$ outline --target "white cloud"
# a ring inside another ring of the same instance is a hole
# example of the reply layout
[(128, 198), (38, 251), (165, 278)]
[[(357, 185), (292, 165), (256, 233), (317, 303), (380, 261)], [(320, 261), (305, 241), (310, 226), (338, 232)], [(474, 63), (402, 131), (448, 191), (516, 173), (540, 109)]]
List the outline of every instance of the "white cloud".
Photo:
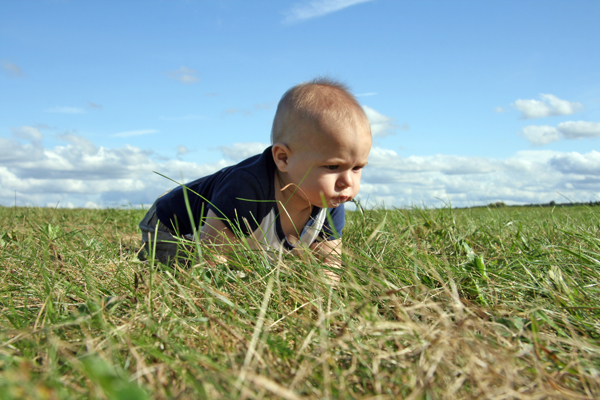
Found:
[(181, 82), (185, 84), (189, 84), (196, 83), (199, 81), (198, 75), (198, 71), (193, 69), (182, 66), (177, 70), (168, 72), (168, 76)]
[(549, 164), (555, 169), (564, 173), (571, 173), (585, 175), (591, 175), (600, 178), (600, 152), (592, 151), (590, 153), (582, 154), (575, 152), (556, 154), (550, 159)]
[(541, 118), (551, 116), (570, 115), (582, 110), (584, 108), (582, 104), (577, 102), (570, 102), (566, 100), (559, 99), (557, 96), (550, 94), (540, 94), (541, 100), (527, 99), (519, 99), (512, 104), (516, 108), (522, 113), (522, 118), (527, 119)]
[(404, 158), (400, 157), (395, 151), (377, 147), (373, 147), (370, 154), (369, 161), (369, 169), (372, 167), (383, 170), (392, 170), (391, 179), (399, 180), (403, 179), (398, 172), (421, 173), (435, 171), (448, 175), (460, 175), (483, 174), (493, 171), (495, 167), (489, 160), (477, 157), (466, 157), (447, 155), (437, 155), (425, 157), (415, 156), (411, 156)]
[[(599, 200), (600, 196), (600, 152), (593, 151), (585, 153), (538, 150), (522, 151), (509, 158), (495, 159), (441, 155), (403, 157), (391, 149), (374, 147), (364, 173), (359, 197), (367, 205), (382, 204), (399, 207), (416, 205), (441, 206), (446, 202), (458, 207), (501, 201), (509, 204), (563, 201), (565, 197), (577, 201)], [(156, 171), (179, 182), (185, 182), (207, 175), (248, 156), (260, 153), (268, 145), (259, 143), (239, 143), (218, 148), (229, 159), (202, 165), (177, 159), (164, 160), (154, 156), (152, 152), (132, 146), (109, 148), (98, 146), (78, 135), (67, 133), (59, 136), (67, 145), (45, 148), (32, 134), (27, 144), (16, 138), (0, 138), (0, 204), (7, 206), (14, 204), (16, 193), (18, 205), (49, 205), (63, 207), (97, 207), (150, 204), (163, 192), (175, 186), (173, 182), (154, 173)]]
[(447, 155), (401, 157), (395, 151), (374, 147), (371, 154), (368, 167), (364, 170), (360, 196), (364, 203), (391, 206), (406, 206), (417, 205), (440, 206), (445, 202), (457, 207), (503, 201), (508, 204), (541, 203), (566, 201), (565, 197), (577, 201), (599, 200), (600, 196), (600, 153), (595, 151), (584, 154), (573, 152), (569, 153), (552, 151), (523, 151), (505, 159), (486, 159), (478, 157), (462, 157)]
[(561, 140), (562, 136), (558, 129), (555, 127), (545, 125), (543, 126), (525, 126), (519, 134), (527, 139), (532, 145), (537, 146), (542, 146), (554, 142)]
[(506, 111), (505, 110), (503, 107), (497, 106), (499, 107), (495, 107), (494, 112), (498, 113), (502, 113)]
[(371, 1), (373, 0), (312, 0), (299, 3), (292, 7), (292, 9), (285, 13), (286, 17), (283, 22), (286, 23), (291, 23), (322, 16), (332, 13), (357, 4)]
[(15, 160), (31, 158), (32, 159), (39, 159), (43, 153), (43, 149), (41, 142), (33, 140), (31, 143), (23, 144), (13, 139), (0, 138), (0, 165), (6, 165)]
[(144, 129), (140, 130), (126, 131), (110, 135), (112, 137), (128, 137), (144, 135), (156, 133), (160, 132), (159, 131), (154, 129)]
[(45, 110), (45, 112), (55, 113), (72, 114), (81, 114), (86, 112), (84, 109), (76, 107), (60, 106), (56, 106), (58, 107), (53, 107)]
[(596, 137), (600, 137), (600, 123), (596, 122), (580, 121), (566, 121), (568, 122), (559, 123), (557, 127), (566, 139), (575, 139)]
[(375, 137), (383, 137), (394, 134), (396, 129), (408, 130), (408, 126), (399, 126), (395, 124), (395, 118), (389, 117), (382, 114), (370, 107), (365, 105), (361, 105), (370, 123), (372, 135)]
[(57, 135), (57, 138), (73, 144), (75, 148), (87, 154), (92, 154), (97, 150), (96, 146), (90, 141), (84, 137), (75, 134), (67, 133)]
[(269, 145), (264, 143), (256, 142), (249, 143), (235, 143), (230, 146), (221, 146), (217, 148), (223, 155), (227, 159), (236, 162), (243, 160), (249, 157), (263, 152)]
[(94, 209), (98, 209), (102, 208), (101, 206), (91, 201), (89, 201), (85, 203), (84, 208)]
[(64, 146), (56, 146), (52, 148), (43, 148), (38, 140), (24, 144), (14, 139), (0, 138), (0, 205), (13, 205), (16, 192), (18, 205), (51, 205), (83, 207), (110, 206), (132, 204), (151, 204), (158, 195), (174, 186), (174, 183), (154, 173), (156, 171), (177, 181), (184, 182), (212, 173), (230, 164), (224, 160), (211, 164), (200, 165), (175, 159), (159, 162), (154, 159), (152, 152), (129, 146), (111, 149), (95, 145), (83, 137), (72, 134), (64, 134), (58, 136), (69, 143)]
[(600, 123), (585, 121), (569, 121), (558, 124), (556, 127), (546, 125), (540, 126), (525, 126), (519, 134), (527, 139), (533, 146), (541, 146), (564, 139), (571, 140), (600, 137)]

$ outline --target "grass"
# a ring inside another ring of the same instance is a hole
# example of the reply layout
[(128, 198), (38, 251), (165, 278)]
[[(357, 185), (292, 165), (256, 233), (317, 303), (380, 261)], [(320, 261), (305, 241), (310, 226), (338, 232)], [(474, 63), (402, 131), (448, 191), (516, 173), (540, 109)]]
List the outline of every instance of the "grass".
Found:
[(262, 255), (241, 251), (229, 266), (208, 267), (204, 264), (171, 268), (138, 260), (139, 242), (137, 224), (144, 212), (137, 210), (77, 210), (0, 207), (0, 390), (4, 398), (213, 399), (246, 398), (408, 398), (413, 399), (460, 398), (600, 398), (600, 209), (591, 207), (547, 208), (506, 208), (354, 211), (348, 217), (343, 239), (347, 250), (342, 284), (332, 289), (324, 280), (318, 261), (285, 258), (271, 266)]

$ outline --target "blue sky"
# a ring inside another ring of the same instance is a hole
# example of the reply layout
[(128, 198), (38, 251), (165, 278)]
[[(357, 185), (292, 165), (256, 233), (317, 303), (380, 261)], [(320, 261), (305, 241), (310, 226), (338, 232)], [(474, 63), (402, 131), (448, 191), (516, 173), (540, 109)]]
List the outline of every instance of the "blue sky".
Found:
[(270, 128), (278, 99), (290, 86), (323, 74), (342, 80), (350, 86), (372, 122), (374, 144), (360, 194), (364, 204), (392, 206), (465, 206), (500, 201), (510, 204), (600, 200), (600, 28), (600, 1), (497, 1), (307, 0), (289, 1), (195, 0), (147, 1), (6, 0), (0, 3), (0, 204), (71, 207), (99, 207), (148, 204), (173, 184), (152, 171), (185, 181), (207, 174), (258, 152), (268, 145)]

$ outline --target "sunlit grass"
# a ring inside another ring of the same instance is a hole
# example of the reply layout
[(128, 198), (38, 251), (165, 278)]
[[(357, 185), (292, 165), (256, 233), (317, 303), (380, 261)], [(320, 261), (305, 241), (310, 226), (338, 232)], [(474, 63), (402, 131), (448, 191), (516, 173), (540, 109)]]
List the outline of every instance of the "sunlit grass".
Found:
[(7, 398), (308, 398), (493, 398), (600, 398), (600, 209), (587, 207), (525, 208), (504, 207), (455, 210), (374, 210), (350, 213), (344, 230), (345, 268), (341, 284), (333, 288), (323, 279), (322, 266), (313, 259), (285, 259), (271, 265), (263, 253), (240, 250), (229, 266), (212, 267), (193, 261), (188, 268), (160, 266), (137, 259), (140, 246), (137, 224), (145, 212), (138, 210), (75, 210), (24, 208), (0, 208), (0, 393)]

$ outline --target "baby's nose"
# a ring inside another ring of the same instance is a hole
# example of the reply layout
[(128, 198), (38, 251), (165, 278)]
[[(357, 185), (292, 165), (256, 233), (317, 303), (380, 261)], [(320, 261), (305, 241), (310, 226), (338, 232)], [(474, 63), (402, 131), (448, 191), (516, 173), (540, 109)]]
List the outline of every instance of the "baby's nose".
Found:
[(352, 186), (352, 178), (350, 174), (350, 171), (348, 171), (340, 175), (339, 179), (338, 180), (338, 186), (345, 188)]

